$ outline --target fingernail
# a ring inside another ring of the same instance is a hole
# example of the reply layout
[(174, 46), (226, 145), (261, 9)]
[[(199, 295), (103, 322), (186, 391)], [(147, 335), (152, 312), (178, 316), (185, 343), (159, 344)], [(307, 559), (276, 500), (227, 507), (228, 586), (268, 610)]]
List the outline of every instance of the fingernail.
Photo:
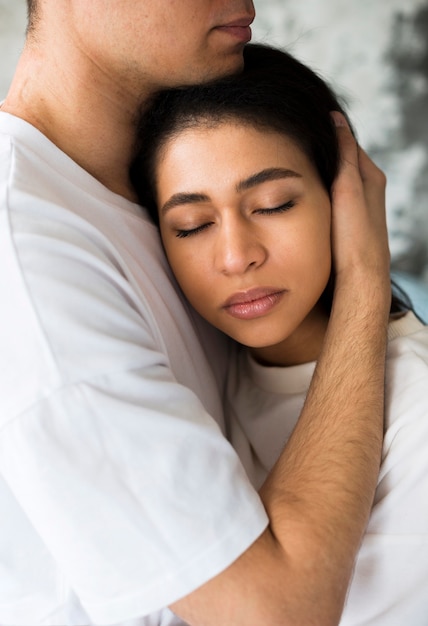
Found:
[(332, 111), (331, 113), (334, 123), (336, 127), (347, 127), (348, 125), (346, 121), (346, 119), (343, 114), (337, 111)]

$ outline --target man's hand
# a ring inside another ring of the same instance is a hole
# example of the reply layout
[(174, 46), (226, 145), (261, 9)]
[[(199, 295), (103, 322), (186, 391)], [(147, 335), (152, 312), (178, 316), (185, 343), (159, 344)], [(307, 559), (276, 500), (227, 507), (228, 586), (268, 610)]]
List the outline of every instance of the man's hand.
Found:
[(390, 260), (386, 222), (385, 199), (386, 178), (382, 172), (356, 143), (344, 116), (336, 111), (331, 114), (336, 126), (341, 155), (341, 165), (339, 174), (334, 184), (332, 192), (332, 237), (336, 279), (340, 286), (349, 279), (347, 270), (355, 270), (365, 283), (375, 279), (377, 285), (381, 285), (387, 308), (389, 304), (390, 294), (390, 283), (389, 272)]

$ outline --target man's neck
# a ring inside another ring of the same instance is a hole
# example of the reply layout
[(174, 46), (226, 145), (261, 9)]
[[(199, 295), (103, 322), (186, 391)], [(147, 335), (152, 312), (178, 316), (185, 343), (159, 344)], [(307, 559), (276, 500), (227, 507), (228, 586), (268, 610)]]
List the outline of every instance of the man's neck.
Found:
[[(140, 103), (124, 90), (120, 90), (106, 80), (92, 74), (83, 65), (77, 73), (49, 59), (50, 69), (45, 71), (45, 59), (34, 54), (28, 54), (24, 51), (9, 92), (1, 109), (25, 120), (34, 126), (71, 158), (108, 188), (132, 201), (136, 199), (128, 178), (128, 170), (134, 151), (136, 123)], [(53, 72), (52, 63), (56, 66)]]

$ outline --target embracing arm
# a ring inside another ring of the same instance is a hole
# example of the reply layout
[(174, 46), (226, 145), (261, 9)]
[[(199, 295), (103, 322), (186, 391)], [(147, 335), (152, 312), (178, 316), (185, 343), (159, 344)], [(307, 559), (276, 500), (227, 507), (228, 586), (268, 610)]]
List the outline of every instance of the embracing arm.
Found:
[(389, 260), (384, 207), (385, 177), (356, 145), (347, 126), (340, 126), (340, 115), (338, 131), (342, 153), (342, 167), (333, 194), (333, 242), (337, 275), (335, 296), (329, 327), (304, 408), (291, 438), (260, 492), (271, 523), (260, 538), (226, 570), (170, 607), (192, 626), (241, 626), (335, 625), (339, 622), (355, 559), (368, 518), (377, 481), (382, 440), (386, 333), (390, 301), (389, 282)]

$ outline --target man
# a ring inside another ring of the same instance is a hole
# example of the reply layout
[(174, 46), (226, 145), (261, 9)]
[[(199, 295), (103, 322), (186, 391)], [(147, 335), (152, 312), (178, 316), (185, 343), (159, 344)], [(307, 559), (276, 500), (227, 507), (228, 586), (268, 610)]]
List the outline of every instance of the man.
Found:
[(382, 435), (384, 361), (389, 300), (383, 176), (356, 145), (340, 116), (337, 121), (344, 162), (334, 195), (334, 236), (338, 287), (329, 330), (307, 402), (291, 441), (259, 494), (253, 490), (224, 434), (221, 397), (227, 346), (184, 304), (168, 272), (155, 228), (135, 201), (128, 177), (138, 113), (151, 94), (161, 87), (192, 83), (239, 71), (254, 12), (250, 0), (32, 0), (26, 45), (10, 90), (0, 112), (1, 188), (0, 248), (1, 260), (1, 373), (0, 498), (2, 513), (0, 589), (0, 624), (70, 624), (74, 626), (111, 623), (222, 625), (337, 624), (376, 486)]

